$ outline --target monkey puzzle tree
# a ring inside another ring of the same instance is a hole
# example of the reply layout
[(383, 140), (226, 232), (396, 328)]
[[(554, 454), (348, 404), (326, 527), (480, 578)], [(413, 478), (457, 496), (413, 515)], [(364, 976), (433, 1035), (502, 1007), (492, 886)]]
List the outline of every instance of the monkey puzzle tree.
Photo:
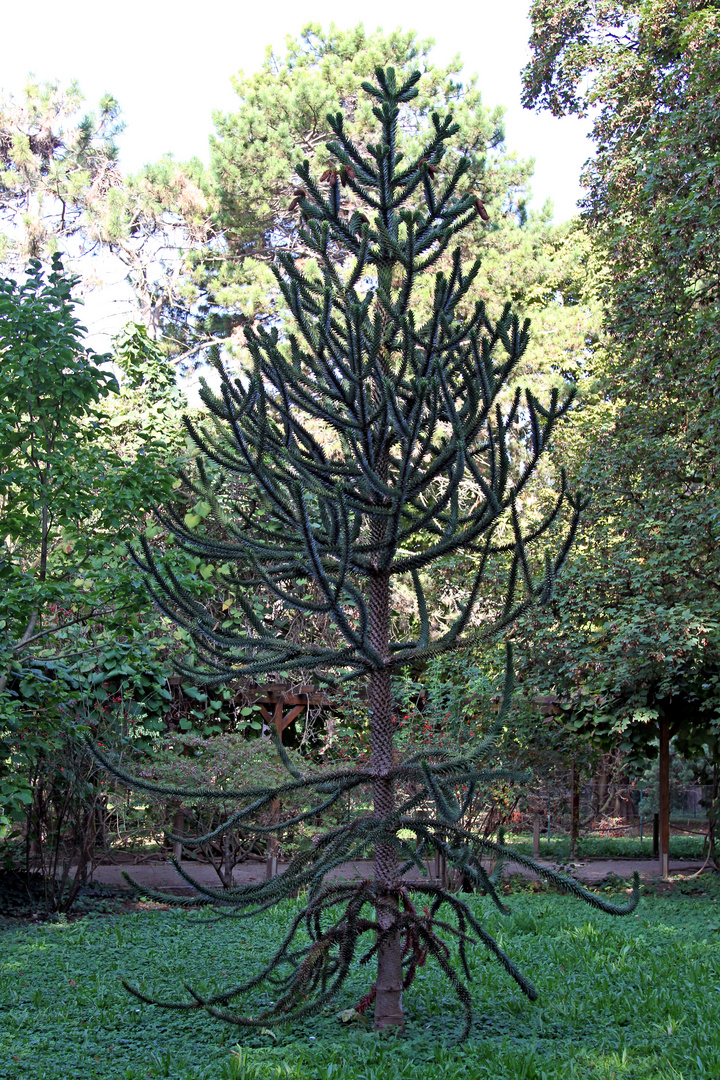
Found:
[[(351, 790), (370, 789), (373, 810), (326, 832), (311, 851), (299, 853), (276, 879), (223, 891), (198, 887), (202, 901), (246, 916), (308, 888), (307, 898), (275, 954), (255, 977), (212, 997), (190, 990), (192, 1000), (176, 1007), (201, 1008), (239, 1025), (266, 1025), (276, 1018), (304, 1016), (338, 993), (365, 933), (372, 939), (359, 963), (377, 958), (377, 977), (358, 1009), (374, 1000), (376, 1029), (403, 1025), (402, 993), (429, 955), (446, 973), (470, 1021), (470, 995), (450, 963), (444, 936), (456, 939), (466, 975), (466, 945), (483, 942), (531, 998), (537, 993), (481, 925), (469, 906), (435, 882), (404, 879), (405, 871), (436, 851), (504, 908), (481, 859), (484, 852), (534, 865), (491, 840), (480, 840), (458, 825), (483, 780), (522, 778), (517, 772), (488, 768), (483, 760), (508, 715), (513, 679), (509, 653), (503, 705), (489, 737), (465, 744), (455, 756), (439, 749), (401, 759), (394, 750), (393, 673), (454, 647), (468, 629), (493, 554), (508, 560), (505, 606), (483, 628), (488, 635), (510, 625), (531, 603), (546, 600), (572, 541), (582, 504), (564, 484), (550, 509), (522, 525), (519, 504), (555, 425), (571, 404), (554, 392), (547, 407), (518, 390), (502, 410), (498, 399), (521, 357), (529, 335), (507, 308), (495, 324), (479, 302), (468, 311), (464, 302), (480, 261), (464, 273), (458, 251), (449, 276), (436, 275), (430, 317), (419, 326), (412, 311), (414, 294), (456, 234), (485, 211), (476, 196), (454, 194), (468, 163), (460, 155), (440, 191), (433, 180), (455, 126), (436, 114), (424, 152), (406, 164), (395, 147), (400, 109), (416, 95), (417, 72), (398, 87), (394, 69), (376, 69), (377, 84), (364, 83), (383, 131), (377, 143), (358, 148), (345, 133), (342, 114), (331, 116), (333, 165), (317, 183), (304, 163), (296, 196), (305, 242), (316, 254), (322, 275), (308, 277), (288, 254), (275, 275), (297, 329), (285, 336), (276, 325), (245, 330), (254, 368), (249, 376), (231, 380), (219, 360), (221, 395), (202, 390), (213, 426), (188, 429), (203, 455), (238, 483), (252, 482), (264, 499), (264, 515), (227, 511), (209, 480), (203, 490), (228, 538), (223, 542), (198, 539), (169, 511), (159, 515), (181, 546), (226, 565), (246, 621), (243, 629), (225, 628), (186, 592), (144, 542), (141, 562), (157, 605), (194, 637), (201, 669), (179, 668), (208, 683), (311, 669), (328, 685), (364, 676), (371, 717), (369, 759), (353, 768), (300, 774), (278, 739), (277, 748), (291, 776), (287, 783), (223, 792), (240, 806), (224, 825), (266, 835), (327, 810)], [(459, 551), (476, 553), (478, 566), (448, 631), (432, 640), (425, 594), (428, 572)], [(320, 641), (297, 642), (255, 616), (253, 589), (264, 588), (286, 607), (326, 618), (333, 629)], [(416, 636), (396, 641), (390, 631), (390, 593), (403, 577), (411, 582), (416, 604)], [(536, 582), (528, 551), (551, 528), (566, 501), (573, 510), (567, 536)], [(265, 980), (276, 987), (274, 1004), (252, 1018), (228, 1009), (231, 1000)], [(213, 788), (185, 792), (139, 780), (102, 758), (118, 777), (144, 790), (188, 798), (217, 799)], [(373, 852), (374, 880), (328, 880), (328, 872)], [(306, 805), (280, 824), (256, 819), (276, 798), (305, 797)], [(555, 873), (540, 870), (546, 877), (612, 914), (630, 909), (615, 908)], [(508, 434), (522, 409), (530, 433), (528, 446), (511, 448)], [(476, 497), (467, 507), (459, 491), (469, 479)], [(338, 250), (348, 257), (339, 269)]]

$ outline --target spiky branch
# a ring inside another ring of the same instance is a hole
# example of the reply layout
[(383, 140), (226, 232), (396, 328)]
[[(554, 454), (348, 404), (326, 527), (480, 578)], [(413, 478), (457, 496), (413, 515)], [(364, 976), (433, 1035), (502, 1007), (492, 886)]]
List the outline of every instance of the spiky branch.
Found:
[[(508, 914), (496, 888), (504, 866), (515, 863), (606, 914), (628, 915), (638, 903), (638, 878), (635, 874), (633, 895), (625, 906), (617, 906), (588, 891), (576, 881), (514, 851), (502, 842), (477, 836), (457, 824), (472, 804), (478, 786), (500, 780), (523, 783), (530, 776), (514, 770), (489, 768), (485, 763), (508, 720), (513, 688), (510, 648), (502, 706), (489, 734), (454, 757), (446, 750), (432, 750), (400, 760), (389, 775), (403, 793), (392, 813), (381, 819), (370, 812), (325, 833), (313, 849), (297, 854), (278, 877), (222, 890), (201, 884), (174, 858), (175, 870), (197, 891), (193, 897), (180, 897), (138, 885), (127, 872), (123, 876), (138, 892), (174, 906), (213, 907), (220, 917), (250, 918), (294, 895), (307, 895), (274, 955), (251, 978), (208, 998), (188, 986), (188, 1002), (159, 1001), (126, 982), (125, 987), (142, 1001), (177, 1009), (201, 1009), (241, 1027), (258, 1027), (311, 1014), (338, 994), (354, 960), (364, 965), (374, 958), (391, 931), (400, 935), (404, 990), (431, 955), (449, 980), (464, 1012), (463, 1039), (469, 1033), (472, 1016), (470, 992), (453, 968), (445, 938), (456, 941), (465, 980), (471, 980), (465, 952), (469, 945), (483, 944), (532, 1001), (538, 993), (463, 900), (427, 878), (427, 861), (437, 854), (480, 891), (488, 895), (501, 913)], [(212, 832), (192, 838), (168, 835), (193, 850), (231, 829), (252, 835), (278, 834), (331, 808), (344, 795), (372, 787), (374, 778), (371, 770), (350, 769), (303, 776), (291, 764), (278, 739), (277, 746), (291, 778), (275, 786), (237, 789), (182, 788), (137, 778), (94, 747), (93, 754), (118, 780), (149, 794), (178, 800), (237, 801), (238, 810)], [(389, 894), (376, 881), (328, 882), (328, 875), (352, 861), (364, 859), (380, 844), (392, 845), (401, 863), (397, 884)], [(228, 1007), (267, 979), (278, 996), (272, 1005), (253, 1016)], [(302, 794), (307, 800), (306, 808), (274, 823), (259, 825), (257, 817), (277, 799)], [(375, 997), (375, 986), (355, 1007), (363, 1012)], [(391, 927), (383, 926), (379, 915), (386, 910), (394, 915)], [(489, 858), (496, 864), (490, 874), (483, 863)], [(369, 946), (360, 945), (365, 934), (373, 939)], [(415, 868), (416, 878), (403, 876)]]

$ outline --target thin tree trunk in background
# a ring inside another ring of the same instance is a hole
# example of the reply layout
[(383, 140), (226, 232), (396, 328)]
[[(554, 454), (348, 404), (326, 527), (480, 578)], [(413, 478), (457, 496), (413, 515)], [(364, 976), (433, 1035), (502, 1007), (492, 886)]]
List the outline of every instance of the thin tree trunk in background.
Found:
[[(277, 873), (278, 853), (278, 839), (276, 833), (269, 833), (267, 837), (266, 872), (266, 878), (270, 879), (275, 877)], [(270, 824), (275, 824), (279, 821), (280, 809), (280, 802), (279, 798), (274, 798), (270, 805)]]
[(607, 760), (603, 757), (598, 775), (597, 788), (597, 805), (596, 814), (599, 815), (603, 813), (603, 809), (607, 796), (608, 784)]
[(709, 846), (708, 859), (716, 868), (720, 869), (720, 854), (717, 848), (717, 838), (716, 831), (720, 815), (720, 771), (716, 760), (713, 769), (713, 780), (710, 803), (707, 814), (708, 820), (708, 838)]
[[(278, 855), (278, 838), (276, 833), (270, 833), (267, 839), (266, 874), (266, 879), (272, 879), (277, 875)], [(276, 704), (273, 715), (273, 720), (278, 740), (283, 742), (283, 706), (281, 698)], [(270, 824), (276, 824), (280, 819), (280, 801), (277, 797), (270, 803)]]
[[(181, 809), (177, 809), (174, 816), (173, 825), (173, 831), (176, 836), (183, 835), (185, 820), (185, 812)], [(173, 856), (177, 861), (181, 861), (182, 857), (182, 844), (178, 841), (174, 841), (173, 846)]]
[[(393, 768), (393, 740), (392, 685), (389, 671), (380, 669), (371, 674), (368, 687), (368, 699), (371, 712), (371, 726), (374, 815), (379, 818), (386, 818), (395, 808), (394, 781), (386, 775)], [(383, 934), (378, 951), (375, 1009), (375, 1029), (402, 1028), (404, 1024), (402, 1001), (402, 944), (399, 932)], [(374, 871), (378, 894), (377, 921), (384, 932), (395, 920), (398, 910), (397, 889), (399, 882), (398, 852), (392, 843), (376, 843), (374, 853)], [(376, 573), (370, 580), (369, 640), (372, 646), (384, 659), (388, 657), (389, 605), (389, 575)]]
[(580, 794), (579, 771), (574, 761), (571, 770), (571, 857), (577, 857), (578, 849), (579, 828), (580, 814)]
[(434, 863), (434, 876), (437, 883), (443, 888), (448, 888), (448, 874), (446, 857), (440, 851), (436, 851)]
[(222, 871), (221, 875), (223, 887), (228, 888), (232, 887), (232, 877), (231, 842), (229, 832), (225, 832), (223, 836), (223, 844)]
[(669, 868), (670, 814), (670, 723), (668, 714), (663, 714), (660, 719), (659, 728), (659, 872), (662, 877), (667, 877)]

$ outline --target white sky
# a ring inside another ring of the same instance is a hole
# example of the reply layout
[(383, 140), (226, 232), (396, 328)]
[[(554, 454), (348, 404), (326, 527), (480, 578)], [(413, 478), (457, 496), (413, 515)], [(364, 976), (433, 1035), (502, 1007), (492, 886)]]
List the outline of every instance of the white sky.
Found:
[[(212, 110), (232, 111), (236, 100), (229, 80), (240, 68), (249, 73), (260, 67), (268, 43), (282, 51), (286, 34), (295, 35), (308, 20), (348, 28), (362, 20), (367, 30), (413, 29), (437, 42), (432, 59), (441, 64), (459, 52), (467, 74), (477, 72), (485, 104), (505, 106), (507, 147), (536, 160), (533, 206), (539, 208), (548, 197), (554, 201), (556, 221), (573, 216), (580, 191), (578, 179), (581, 166), (590, 153), (585, 124), (571, 118), (560, 120), (523, 111), (520, 105), (520, 71), (528, 58), (529, 0), (473, 0), (467, 7), (420, 0), (363, 0), (362, 6), (327, 0), (212, 0), (204, 5), (183, 0), (125, 0), (120, 4), (78, 0), (69, 5), (52, 0), (35, 0), (31, 3), (4, 4), (1, 18), (3, 42), (0, 89), (19, 93), (29, 72), (41, 79), (77, 80), (91, 107), (108, 91), (120, 102), (127, 127), (120, 141), (122, 168), (131, 171), (169, 151), (181, 160), (194, 155), (206, 160)], [(438, 17), (445, 11), (448, 17), (442, 24)]]

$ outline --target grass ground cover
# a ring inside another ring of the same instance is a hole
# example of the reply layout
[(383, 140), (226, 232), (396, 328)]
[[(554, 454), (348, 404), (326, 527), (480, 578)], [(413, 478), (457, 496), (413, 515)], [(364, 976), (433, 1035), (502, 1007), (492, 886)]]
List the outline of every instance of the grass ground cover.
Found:
[[(646, 827), (642, 841), (638, 836), (605, 836), (597, 834), (582, 834), (578, 841), (578, 854), (580, 858), (603, 859), (652, 857), (652, 826)], [(672, 833), (670, 841), (670, 857), (674, 859), (700, 859), (704, 857), (704, 836), (685, 833)], [(544, 834), (540, 840), (540, 857), (557, 859), (570, 858), (570, 837), (566, 835), (551, 833), (550, 842)], [(505, 842), (523, 854), (532, 855), (532, 835), (508, 833), (505, 838)]]
[[(482, 949), (472, 957), (477, 1021), (470, 1040), (461, 1046), (449, 1045), (460, 1018), (445, 983), (431, 967), (424, 969), (407, 995), (407, 1035), (378, 1039), (361, 1021), (343, 1026), (331, 1010), (301, 1025), (243, 1036), (237, 1049), (238, 1030), (196, 1013), (168, 1012), (140, 1004), (121, 988), (122, 976), (153, 992), (181, 999), (184, 979), (203, 990), (244, 977), (273, 946), (292, 908), (291, 902), (258, 920), (201, 925), (197, 913), (147, 909), (116, 916), (88, 916), (75, 922), (12, 926), (2, 931), (0, 968), (0, 1077), (9, 1080), (143, 1080), (160, 1076), (181, 1080), (479, 1080), (701, 1080), (720, 1077), (720, 887), (706, 875), (697, 884), (672, 886), (665, 893), (644, 895), (636, 915), (617, 920), (551, 892), (516, 891), (507, 899), (513, 911), (504, 918), (480, 898), (474, 900), (488, 927), (540, 989), (540, 1001), (531, 1004)], [(348, 1006), (367, 989), (367, 973), (359, 970), (337, 1010)]]

